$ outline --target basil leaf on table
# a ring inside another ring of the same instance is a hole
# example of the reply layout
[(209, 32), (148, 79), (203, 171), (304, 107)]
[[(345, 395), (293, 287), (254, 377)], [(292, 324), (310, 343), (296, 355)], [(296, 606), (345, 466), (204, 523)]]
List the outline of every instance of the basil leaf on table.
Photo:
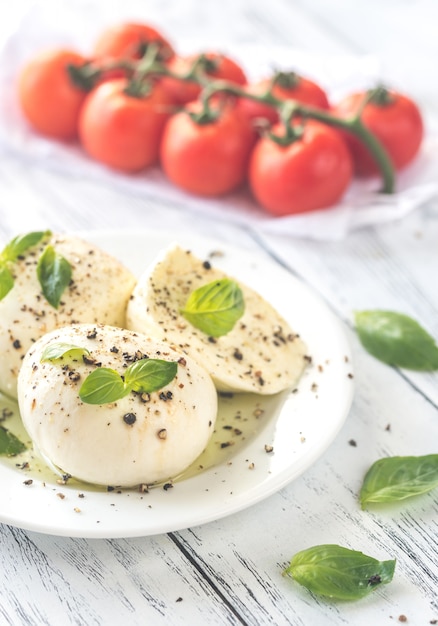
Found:
[(390, 583), (393, 577), (396, 560), (379, 561), (358, 551), (332, 544), (325, 544), (312, 547), (295, 554), (284, 572), (313, 593), (319, 595), (333, 599), (344, 600), (357, 600), (367, 595), (380, 585)]
[(375, 462), (366, 473), (359, 496), (362, 508), (371, 503), (388, 503), (403, 500), (430, 491), (438, 486), (438, 453), (424, 456), (399, 456), (384, 458)]
[(234, 326), (244, 313), (245, 305), (242, 291), (235, 281), (227, 278), (223, 278), (202, 286), (191, 293), (181, 313), (194, 327), (212, 337), (219, 337), (225, 335), (232, 330)]
[(355, 316), (356, 327), (360, 341), (368, 352), (381, 361), (390, 365), (402, 368), (419, 371), (432, 371), (438, 369), (438, 348), (432, 336), (428, 333), (414, 320), (406, 315), (394, 312), (381, 310), (356, 311)]
[(63, 256), (56, 252), (53, 246), (48, 245), (38, 260), (37, 269), (37, 274), (44, 296), (54, 309), (58, 309), (63, 292), (70, 283), (72, 275), (71, 265)]
[(26, 450), (26, 446), (12, 433), (7, 429), (0, 425), (0, 455), (7, 456), (14, 456)]

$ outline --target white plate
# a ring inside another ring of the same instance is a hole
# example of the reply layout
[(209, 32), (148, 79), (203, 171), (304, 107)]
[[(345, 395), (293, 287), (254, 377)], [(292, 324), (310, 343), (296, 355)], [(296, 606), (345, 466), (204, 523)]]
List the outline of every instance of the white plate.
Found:
[[(154, 487), (144, 494), (134, 490), (108, 491), (69, 481), (67, 485), (58, 484), (56, 476), (31, 460), (29, 469), (21, 467), (23, 460), (20, 456), (0, 462), (0, 521), (26, 529), (55, 535), (109, 538), (153, 535), (198, 525), (235, 513), (271, 495), (299, 476), (323, 454), (342, 426), (352, 402), (353, 388), (350, 348), (341, 324), (323, 301), (264, 253), (250, 254), (215, 241), (191, 237), (180, 241), (174, 232), (122, 232), (116, 233), (88, 233), (86, 237), (117, 257), (138, 274), (171, 242), (177, 242), (204, 259), (214, 250), (224, 254), (213, 258), (214, 264), (256, 289), (277, 308), (306, 342), (312, 361), (295, 392), (267, 398), (252, 395), (221, 399), (220, 416), (207, 452), (195, 465), (195, 470), (175, 482), (172, 488)], [(266, 452), (265, 446), (272, 446), (272, 452)], [(205, 469), (198, 470), (201, 462)]]

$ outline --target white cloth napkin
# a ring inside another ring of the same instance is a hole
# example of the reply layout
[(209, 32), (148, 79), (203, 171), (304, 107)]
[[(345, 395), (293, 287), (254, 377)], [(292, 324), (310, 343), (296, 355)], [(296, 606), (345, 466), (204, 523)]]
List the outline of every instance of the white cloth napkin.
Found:
[[(50, 141), (34, 133), (23, 118), (17, 100), (16, 80), (20, 67), (39, 50), (60, 47), (70, 47), (87, 54), (99, 33), (110, 23), (123, 18), (123, 13), (114, 14), (110, 12), (110, 3), (97, 3), (83, 0), (68, 4), (47, 0), (34, 4), (24, 16), (17, 28), (6, 40), (0, 52), (0, 147), (22, 158), (80, 178), (90, 178), (135, 194), (158, 197), (190, 211), (198, 212), (243, 225), (263, 233), (278, 234), (324, 240), (339, 240), (355, 229), (400, 219), (438, 195), (438, 132), (428, 124), (425, 142), (421, 154), (411, 166), (397, 176), (397, 192), (391, 196), (378, 194), (380, 182), (377, 178), (366, 181), (354, 181), (339, 204), (330, 208), (306, 214), (276, 218), (270, 217), (256, 204), (247, 190), (237, 192), (220, 199), (208, 200), (187, 194), (170, 184), (158, 167), (137, 175), (129, 176), (111, 171), (90, 160), (78, 147)], [(179, 52), (199, 51), (215, 49), (230, 54), (241, 62), (250, 78), (264, 77), (275, 68), (292, 69), (318, 81), (327, 91), (333, 101), (352, 90), (374, 86), (380, 77), (379, 62), (373, 57), (322, 56), (288, 48), (272, 48), (207, 41), (173, 41)]]

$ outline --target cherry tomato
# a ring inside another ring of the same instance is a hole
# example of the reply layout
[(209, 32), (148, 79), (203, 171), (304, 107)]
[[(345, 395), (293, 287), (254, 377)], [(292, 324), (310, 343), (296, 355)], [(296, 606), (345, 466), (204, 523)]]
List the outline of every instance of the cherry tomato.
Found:
[[(274, 85), (271, 90), (272, 95), (281, 100), (295, 100), (306, 105), (325, 110), (329, 109), (329, 103), (327, 95), (323, 89), (314, 81), (292, 72), (280, 73)], [(269, 105), (252, 100), (248, 98), (241, 98), (239, 101), (239, 107), (250, 119), (263, 118), (272, 124), (278, 122), (278, 113), (276, 109)], [(247, 86), (245, 89), (248, 93), (256, 95), (263, 95), (269, 88), (272, 80), (267, 78), (255, 83)]]
[(71, 50), (60, 49), (41, 53), (32, 59), (21, 71), (18, 81), (18, 93), (20, 105), (25, 116), (34, 129), (46, 136), (62, 140), (71, 140), (77, 136), (77, 123), (80, 110), (86, 95), (86, 91), (74, 84), (67, 69), (69, 64), (82, 65), (87, 62), (84, 57)]
[(94, 48), (94, 57), (100, 59), (117, 59), (121, 58), (136, 59), (142, 58), (147, 48), (148, 44), (155, 43), (159, 44), (160, 48), (160, 52), (163, 59), (169, 59), (175, 54), (172, 46), (169, 42), (158, 30), (147, 24), (142, 23), (128, 22), (114, 25), (103, 32), (97, 41)]
[(115, 169), (127, 172), (137, 172), (157, 162), (161, 137), (164, 126), (171, 113), (171, 103), (165, 90), (158, 84), (152, 85), (149, 92), (142, 96), (129, 95), (126, 90), (129, 84), (126, 79), (121, 78), (102, 83), (90, 93), (84, 103), (79, 120), (79, 135), (83, 148), (93, 158)]
[[(337, 131), (323, 124), (310, 120), (305, 123), (302, 136), (286, 146), (281, 145), (267, 135), (261, 138), (254, 148), (249, 165), (249, 179), (250, 187), (258, 203), (273, 215), (280, 216), (306, 212), (330, 206), (340, 199), (352, 178), (352, 160), (347, 146)], [(281, 124), (273, 127), (273, 133), (281, 133)]]
[(166, 125), (161, 144), (161, 164), (165, 173), (171, 182), (185, 190), (195, 194), (206, 196), (217, 196), (228, 193), (243, 183), (246, 178), (248, 161), (256, 136), (249, 122), (229, 103), (224, 104), (217, 120), (201, 123), (196, 121), (190, 116), (200, 111), (200, 106), (198, 102), (188, 105), (188, 109), (175, 114)]
[[(423, 139), (424, 131), (422, 116), (418, 107), (409, 97), (395, 91), (383, 89), (376, 91), (375, 97), (365, 105), (361, 118), (364, 124), (377, 138), (386, 150), (394, 166), (398, 170), (409, 164), (415, 157), (419, 151)], [(377, 173), (378, 169), (365, 146), (349, 132), (346, 137), (354, 159), (356, 173), (360, 176), (369, 176)], [(367, 92), (357, 92), (346, 97), (335, 107), (334, 113), (343, 118), (349, 118), (356, 113)]]
[[(244, 71), (237, 62), (225, 55), (217, 53), (209, 52), (203, 55), (206, 59), (206, 67), (205, 72), (212, 80), (217, 79), (222, 79), (238, 85), (244, 85), (247, 81)], [(184, 81), (169, 77), (164, 77), (163, 83), (168, 91), (171, 95), (175, 103), (183, 105), (196, 99), (201, 91), (201, 87), (196, 82)], [(174, 56), (168, 64), (169, 69), (178, 74), (182, 74), (187, 73), (194, 63), (201, 55), (197, 54), (184, 57)]]

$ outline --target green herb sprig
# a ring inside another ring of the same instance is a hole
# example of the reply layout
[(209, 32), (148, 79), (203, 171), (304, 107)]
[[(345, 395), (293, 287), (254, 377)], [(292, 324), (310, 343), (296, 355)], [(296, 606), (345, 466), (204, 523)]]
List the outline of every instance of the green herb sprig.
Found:
[(14, 285), (14, 278), (10, 270), (5, 263), (0, 266), (0, 300), (2, 300), (12, 289)]
[(4, 248), (0, 256), (0, 261), (3, 263), (8, 261), (13, 262), (26, 253), (30, 249), (38, 244), (44, 239), (50, 237), (52, 233), (49, 229), (45, 231), (36, 231), (21, 235), (19, 235), (12, 239)]
[[(51, 306), (57, 309), (64, 291), (71, 281), (72, 271), (70, 263), (61, 255), (54, 250), (53, 246), (47, 245), (40, 257), (37, 264), (37, 274), (43, 294)], [(32, 248), (51, 235), (51, 231), (36, 231), (14, 237), (4, 248), (0, 255), (0, 301), (13, 289), (15, 282), (11, 266), (20, 258)]]
[(341, 600), (357, 600), (369, 594), (382, 584), (386, 584), (392, 581), (394, 573), (396, 560), (379, 561), (358, 551), (332, 544), (313, 546), (294, 555), (288, 567), (284, 570), (284, 574), (289, 576), (315, 594), (332, 599)]
[(140, 393), (151, 393), (162, 388), (173, 380), (177, 372), (177, 362), (145, 358), (135, 362), (126, 369), (123, 377), (116, 371), (110, 368), (99, 368), (95, 370), (84, 380), (79, 391), (79, 397), (85, 404), (104, 404), (114, 402), (126, 396), (132, 391)]
[(20, 441), (14, 434), (4, 427), (0, 425), (0, 455), (5, 456), (14, 456), (26, 450), (25, 444)]
[(20, 257), (21, 257), (30, 249), (36, 245), (45, 238), (51, 235), (51, 231), (37, 231), (17, 236), (5, 246), (0, 254), (0, 301), (12, 290), (15, 282), (11, 268), (12, 264)]
[[(84, 403), (97, 405), (115, 402), (126, 396), (132, 391), (140, 393), (151, 393), (164, 387), (174, 379), (177, 373), (178, 363), (160, 359), (144, 358), (136, 361), (126, 368), (123, 377), (113, 368), (98, 367), (89, 374), (82, 384), (79, 390), (79, 397)], [(56, 361), (65, 357), (76, 358), (90, 355), (89, 349), (72, 344), (56, 342), (45, 347), (40, 361)]]
[(73, 358), (78, 357), (84, 356), (88, 356), (90, 353), (88, 349), (71, 344), (61, 342), (58, 342), (47, 345), (43, 351), (41, 358), (41, 362), (58, 360), (68, 356)]
[(52, 245), (48, 245), (40, 256), (37, 266), (37, 275), (44, 295), (46, 299), (53, 308), (58, 309), (63, 292), (70, 283), (72, 276), (72, 269), (70, 264), (63, 256), (56, 252)]
[(211, 337), (219, 337), (227, 334), (233, 329), (237, 321), (244, 315), (245, 305), (242, 291), (235, 281), (228, 278), (222, 278), (202, 286), (191, 293), (181, 313), (194, 327)]

